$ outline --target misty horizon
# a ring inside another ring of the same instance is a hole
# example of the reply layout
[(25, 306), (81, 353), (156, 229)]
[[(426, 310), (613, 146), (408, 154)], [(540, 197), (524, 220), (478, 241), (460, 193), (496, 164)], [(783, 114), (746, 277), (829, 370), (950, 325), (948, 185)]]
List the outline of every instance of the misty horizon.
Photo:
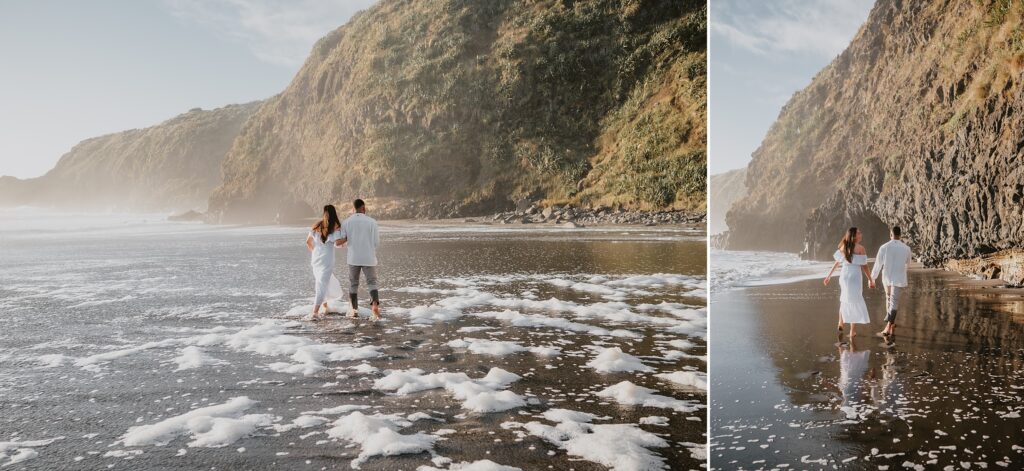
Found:
[(157, 2), (135, 3), (104, 2), (87, 4), (75, 2), (0, 4), (0, 51), (5, 57), (5, 73), (0, 78), (0, 98), (6, 105), (0, 112), (0, 128), (6, 131), (0, 142), (0, 175), (23, 179), (40, 177), (53, 168), (57, 161), (81, 141), (119, 132), (155, 126), (195, 108), (212, 109), (266, 99), (282, 91), (293, 78), (317, 39), (346, 23), (352, 15), (376, 2), (372, 0), (339, 3), (325, 0), (305, 0), (299, 9), (292, 4), (269, 0), (199, 2), (191, 0), (164, 0)]

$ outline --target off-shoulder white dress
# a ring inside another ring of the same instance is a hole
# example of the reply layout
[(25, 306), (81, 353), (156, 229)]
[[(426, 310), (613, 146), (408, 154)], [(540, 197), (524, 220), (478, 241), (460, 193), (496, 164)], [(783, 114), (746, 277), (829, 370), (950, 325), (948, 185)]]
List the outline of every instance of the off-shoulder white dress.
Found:
[(341, 237), (341, 231), (336, 231), (328, 235), (326, 241), (322, 241), (321, 236), (318, 231), (311, 231), (310, 235), (313, 240), (313, 250), (311, 256), (311, 266), (315, 281), (315, 293), (314, 306), (322, 303), (327, 300), (337, 298), (343, 295), (340, 284), (333, 272), (335, 264), (335, 241)]
[(867, 256), (856, 254), (852, 255), (852, 261), (847, 261), (839, 249), (834, 253), (834, 259), (843, 265), (839, 276), (841, 292), (840, 301), (840, 312), (844, 323), (867, 324), (870, 320), (863, 294), (863, 279), (861, 267), (867, 264)]

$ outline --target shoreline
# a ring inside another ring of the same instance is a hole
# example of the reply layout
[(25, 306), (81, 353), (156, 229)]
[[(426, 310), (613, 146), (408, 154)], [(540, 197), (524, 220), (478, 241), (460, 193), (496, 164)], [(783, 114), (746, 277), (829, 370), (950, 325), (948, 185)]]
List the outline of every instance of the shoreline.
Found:
[[(969, 270), (961, 270), (953, 261), (939, 266), (927, 266), (914, 260), (908, 267), (908, 272), (926, 272), (945, 273), (959, 279), (959, 283), (970, 286), (974, 288), (987, 290), (998, 289), (1011, 293), (1024, 293), (1024, 285), (1019, 285), (1001, 278), (994, 278), (985, 274)], [(736, 285), (732, 284), (720, 288), (728, 290), (744, 287), (750, 287), (768, 285), (777, 285), (800, 282), (809, 278), (805, 272), (796, 270), (791, 267), (784, 267), (784, 269), (769, 273), (764, 282), (748, 285)], [(798, 258), (800, 262), (805, 262), (808, 266), (817, 263), (827, 264), (831, 261), (823, 261), (811, 260), (801, 257), (799, 253), (789, 252), (730, 250), (717, 248), (712, 245), (712, 251), (737, 254), (742, 253), (755, 254), (759, 253), (768, 254), (791, 255)], [(869, 260), (869, 267), (873, 264), (875, 260), (872, 256)], [(755, 281), (762, 281), (755, 278)], [(715, 277), (712, 272), (711, 277)]]
[[(575, 208), (562, 212), (532, 208), (525, 211), (510, 211), (473, 216), (450, 218), (388, 218), (386, 214), (376, 220), (382, 223), (457, 225), (516, 226), (560, 227), (569, 229), (591, 227), (613, 227), (706, 226), (708, 214), (679, 211), (638, 211), (599, 209), (579, 209)], [(231, 225), (254, 226), (274, 225), (285, 226), (299, 226), (313, 223), (317, 218), (305, 218), (276, 222), (233, 224), (212, 221), (209, 214), (195, 211), (184, 213), (167, 215), (166, 220), (174, 222), (201, 222), (212, 225)], [(374, 216), (371, 210), (368, 215)]]

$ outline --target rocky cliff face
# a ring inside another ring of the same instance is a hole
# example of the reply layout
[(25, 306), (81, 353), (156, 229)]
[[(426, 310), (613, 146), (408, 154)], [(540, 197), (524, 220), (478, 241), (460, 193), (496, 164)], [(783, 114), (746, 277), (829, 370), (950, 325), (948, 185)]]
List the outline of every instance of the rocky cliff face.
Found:
[(708, 195), (709, 200), (708, 231), (709, 236), (725, 232), (728, 228), (726, 221), (726, 214), (735, 201), (743, 198), (747, 193), (745, 181), (746, 177), (746, 168), (729, 171), (711, 176), (709, 180)]
[(384, 0), (318, 42), (304, 66), (284, 92), (266, 102), (245, 127), (224, 162), (224, 181), (210, 199), (210, 210), (227, 221), (263, 221), (284, 213), (305, 216), (321, 204), (368, 197), (376, 211), (407, 217), (453, 216), (506, 210), (522, 199), (595, 206), (602, 205), (640, 209), (689, 209), (703, 212), (705, 180), (706, 7), (703, 1), (654, 0), (540, 1)]
[(865, 230), (870, 250), (885, 237), (886, 225), (900, 224), (915, 251), (927, 265), (941, 265), (951, 260), (986, 256), (1024, 245), (1024, 162), (1021, 151), (1024, 147), (1024, 19), (1021, 2), (1006, 0), (879, 0), (866, 22), (846, 50), (789, 101), (754, 156), (745, 179), (750, 192), (728, 212), (728, 248), (802, 251), (811, 258), (825, 258), (832, 253), (846, 226), (857, 225)]
[(241, 105), (232, 105), (209, 111), (195, 109), (152, 127), (121, 132), (82, 141), (61, 158), (53, 170), (38, 178), (23, 180), (6, 177), (0, 180), (0, 206), (28, 205), (77, 210), (170, 211), (205, 208), (211, 191), (220, 183), (220, 167), (227, 152), (245, 122), (259, 106), (258, 102)]

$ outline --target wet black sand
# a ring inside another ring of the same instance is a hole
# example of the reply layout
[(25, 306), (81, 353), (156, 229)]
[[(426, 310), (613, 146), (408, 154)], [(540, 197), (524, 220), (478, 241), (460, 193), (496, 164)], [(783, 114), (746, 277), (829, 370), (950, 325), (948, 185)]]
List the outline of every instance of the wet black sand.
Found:
[(1024, 468), (1024, 411), (1024, 355), (1024, 297), (1020, 290), (1000, 289), (938, 270), (914, 270), (910, 277), (910, 286), (900, 305), (897, 334), (891, 343), (873, 335), (882, 329), (884, 295), (881, 289), (864, 290), (874, 324), (862, 327), (853, 343), (837, 336), (838, 286), (823, 287), (820, 279), (782, 285), (756, 287), (712, 293), (711, 331), (711, 464), (714, 469), (1019, 469)]
[[(0, 294), (6, 325), (0, 352), (0, 441), (65, 437), (38, 450), (38, 457), (4, 469), (179, 469), (346, 469), (358, 450), (336, 440), (323, 443), (325, 426), (281, 432), (265, 429), (222, 448), (189, 448), (183, 436), (164, 446), (135, 447), (143, 453), (132, 456), (102, 456), (107, 452), (127, 449), (115, 443), (130, 426), (154, 423), (201, 405), (220, 404), (233, 397), (246, 396), (260, 402), (249, 412), (279, 415), (285, 424), (301, 412), (347, 404), (366, 404), (381, 414), (427, 412), (445, 421), (419, 420), (401, 433), (454, 429), (434, 450), (458, 462), (485, 459), (526, 469), (606, 469), (573, 457), (534, 436), (518, 442), (513, 433), (500, 427), (501, 422), (537, 420), (532, 415), (556, 406), (610, 416), (610, 422), (637, 423), (642, 416), (669, 416), (670, 427), (642, 426), (668, 440), (672, 446), (656, 450), (672, 469), (694, 469), (703, 464), (691, 457), (687, 444), (705, 441), (704, 411), (681, 415), (670, 410), (610, 404), (591, 393), (626, 379), (679, 399), (704, 402), (705, 394), (668, 387), (648, 374), (623, 373), (601, 374), (579, 366), (594, 357), (590, 345), (620, 346), (663, 373), (689, 366), (705, 371), (706, 364), (697, 359), (660, 360), (659, 328), (641, 323), (609, 323), (608, 328), (628, 328), (644, 335), (641, 339), (602, 338), (547, 329), (513, 327), (471, 317), (430, 325), (413, 325), (397, 315), (380, 324), (334, 317), (321, 324), (304, 323), (288, 332), (324, 342), (382, 346), (385, 356), (365, 362), (378, 368), (462, 371), (475, 378), (498, 366), (523, 377), (508, 389), (537, 399), (529, 407), (488, 414), (468, 413), (442, 389), (395, 397), (372, 388), (374, 375), (360, 375), (346, 369), (362, 362), (327, 362), (327, 370), (308, 376), (268, 371), (266, 364), (283, 359), (218, 347), (208, 347), (208, 353), (227, 364), (177, 372), (171, 362), (178, 348), (154, 348), (109, 362), (97, 373), (66, 363), (46, 369), (33, 360), (37, 355), (59, 353), (74, 358), (148, 342), (191, 335), (220, 325), (235, 331), (260, 318), (278, 318), (310, 296), (311, 280), (301, 230), (255, 228), (181, 234), (98, 235), (67, 241), (8, 238), (0, 252), (4, 265)], [(520, 274), (551, 275), (677, 273), (703, 277), (706, 266), (703, 238), (673, 231), (615, 228), (598, 231), (530, 231), (468, 233), (429, 226), (430, 233), (402, 226), (387, 233), (381, 259), (387, 309), (428, 304), (441, 296), (397, 292), (393, 288), (436, 286), (435, 278)], [(489, 336), (454, 332), (461, 326), (495, 326), (497, 338), (531, 346), (561, 341), (564, 354), (550, 359), (523, 352), (498, 358), (473, 354), (443, 345), (452, 338)], [(413, 469), (431, 462), (423, 453), (368, 460), (361, 469)], [(585, 304), (605, 301), (597, 295), (533, 283), (538, 299), (553, 297)], [(671, 302), (702, 306), (703, 298), (671, 293), (670, 289), (628, 299), (628, 304)], [(495, 287), (493, 291), (512, 296), (527, 286), (514, 283)], [(691, 338), (698, 345), (687, 353), (705, 355), (703, 339)]]

